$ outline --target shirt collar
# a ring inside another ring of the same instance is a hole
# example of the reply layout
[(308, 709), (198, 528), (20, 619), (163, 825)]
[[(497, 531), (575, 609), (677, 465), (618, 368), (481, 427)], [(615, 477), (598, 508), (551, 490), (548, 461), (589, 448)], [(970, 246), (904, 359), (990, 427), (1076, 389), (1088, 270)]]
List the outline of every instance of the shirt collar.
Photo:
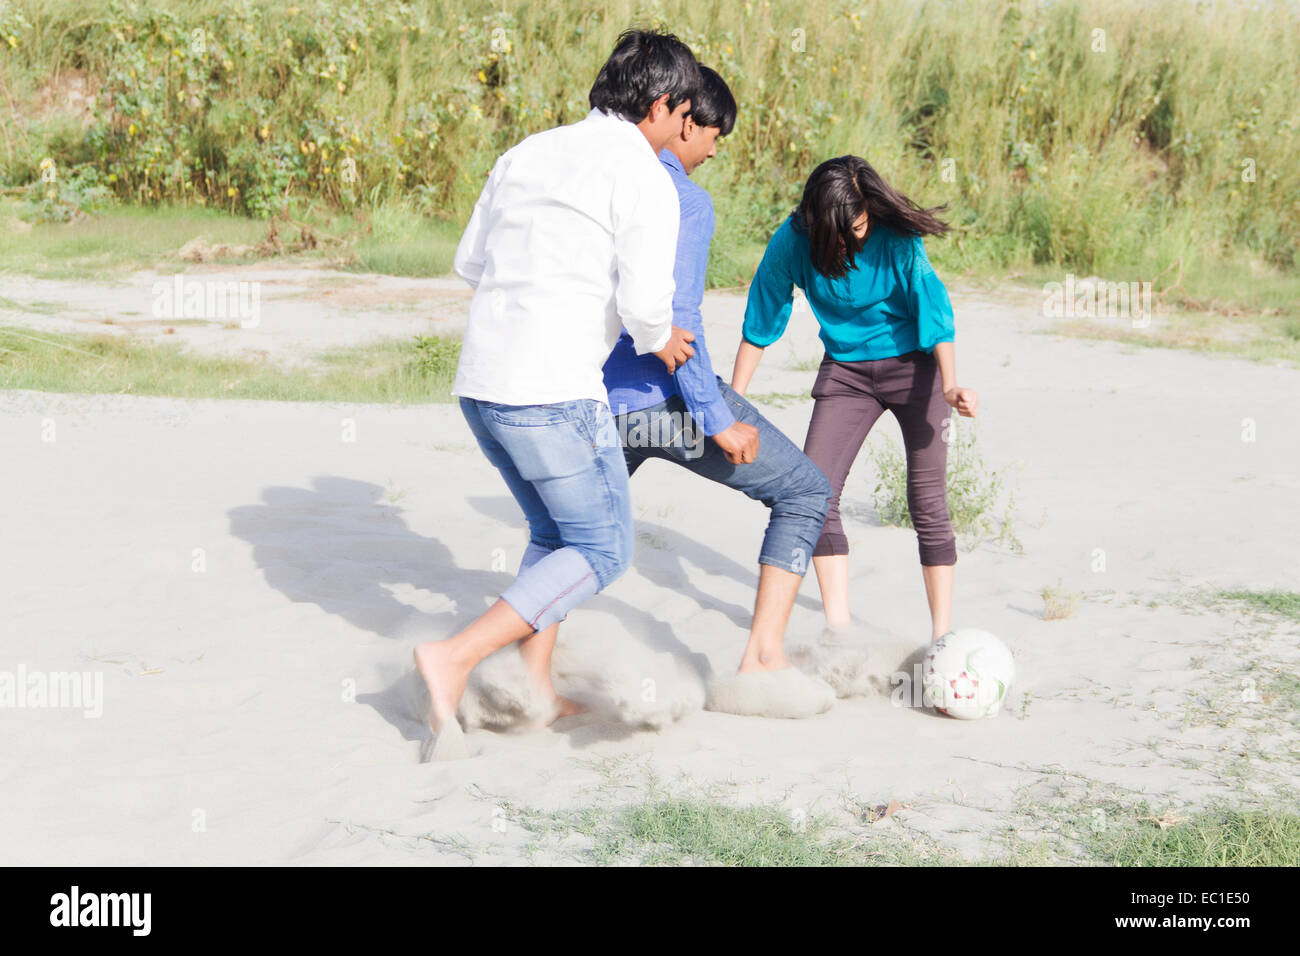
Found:
[(638, 128), (636, 124), (613, 113), (608, 113), (593, 107), (589, 112), (586, 119), (596, 122), (603, 122), (612, 124), (618, 128), (630, 138), (634, 136), (637, 141), (645, 148), (652, 151), (649, 142)]
[(685, 175), (684, 167), (679, 158), (670, 148), (666, 147), (658, 153), (660, 161), (671, 170), (675, 170)]

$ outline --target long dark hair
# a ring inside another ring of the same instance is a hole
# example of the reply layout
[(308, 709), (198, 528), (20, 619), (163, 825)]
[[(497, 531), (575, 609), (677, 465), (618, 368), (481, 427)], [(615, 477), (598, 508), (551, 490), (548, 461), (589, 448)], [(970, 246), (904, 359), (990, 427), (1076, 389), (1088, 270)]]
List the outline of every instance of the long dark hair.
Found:
[(672, 111), (684, 100), (691, 100), (700, 81), (699, 66), (689, 47), (674, 35), (653, 30), (630, 29), (618, 36), (613, 52), (601, 68), (589, 94), (589, 107), (619, 115), (635, 124), (646, 118), (654, 101), (664, 94), (668, 94), (667, 107)]
[(812, 261), (818, 272), (830, 278), (845, 277), (865, 241), (854, 234), (852, 225), (863, 213), (867, 214), (870, 227), (883, 225), (910, 236), (942, 235), (950, 226), (933, 215), (947, 206), (924, 209), (889, 185), (866, 161), (857, 156), (847, 155), (825, 161), (814, 170), (807, 181), (800, 204), (792, 213), (794, 229), (808, 235)]

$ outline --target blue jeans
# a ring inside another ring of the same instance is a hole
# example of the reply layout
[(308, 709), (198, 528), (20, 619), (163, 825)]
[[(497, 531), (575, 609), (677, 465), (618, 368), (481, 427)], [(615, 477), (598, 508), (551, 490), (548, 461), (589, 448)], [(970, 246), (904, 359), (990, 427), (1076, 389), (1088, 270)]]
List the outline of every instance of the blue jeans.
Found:
[(635, 536), (628, 489), (628, 475), (612, 417), (606, 404), (588, 398), (546, 405), (515, 406), (461, 397), (461, 409), (485, 456), (501, 473), (526, 518), (531, 536), (516, 579), (500, 596), (538, 632), (565, 619), (568, 612), (615, 580), (631, 563)]
[(759, 450), (755, 462), (739, 465), (729, 463), (719, 445), (700, 432), (679, 394), (644, 410), (626, 413), (616, 418), (630, 475), (650, 457), (672, 461), (699, 475), (742, 492), (767, 506), (771, 511), (758, 562), (804, 575), (820, 536), (831, 492), (830, 483), (821, 470), (795, 445), (746, 400), (719, 378), (720, 390), (736, 421), (755, 427), (759, 433)]

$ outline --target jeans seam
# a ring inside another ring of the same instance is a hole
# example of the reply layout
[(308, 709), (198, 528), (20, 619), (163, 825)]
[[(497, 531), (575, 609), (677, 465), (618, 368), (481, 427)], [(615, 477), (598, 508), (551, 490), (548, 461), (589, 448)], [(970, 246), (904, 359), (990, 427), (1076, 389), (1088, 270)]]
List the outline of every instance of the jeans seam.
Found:
[(556, 604), (562, 599), (581, 585), (596, 573), (593, 571), (587, 571), (578, 581), (571, 585), (559, 594), (550, 602), (542, 608), (529, 624), (535, 630), (537, 630), (537, 622)]

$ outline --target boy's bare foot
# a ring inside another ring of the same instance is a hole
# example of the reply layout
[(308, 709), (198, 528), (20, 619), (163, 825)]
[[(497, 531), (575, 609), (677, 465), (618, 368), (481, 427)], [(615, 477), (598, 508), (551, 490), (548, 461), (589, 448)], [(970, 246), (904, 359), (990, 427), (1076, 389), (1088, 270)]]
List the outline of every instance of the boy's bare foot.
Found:
[(552, 721), (560, 718), (572, 716), (583, 713), (587, 711), (587, 707), (577, 702), (565, 697), (557, 695), (553, 700), (552, 705), (554, 714)]
[(790, 666), (784, 655), (781, 651), (764, 655), (747, 648), (738, 669), (738, 674), (780, 671)]
[(413, 652), (414, 662), (428, 689), (430, 700), (430, 726), (436, 733), (449, 721), (455, 724), (457, 710), (467, 684), (470, 669), (457, 663), (447, 642), (430, 641), (419, 644)]
[(546, 713), (531, 722), (530, 727), (538, 729), (548, 726), (559, 719), (587, 712), (586, 706), (567, 698), (554, 693), (545, 698), (547, 704)]

